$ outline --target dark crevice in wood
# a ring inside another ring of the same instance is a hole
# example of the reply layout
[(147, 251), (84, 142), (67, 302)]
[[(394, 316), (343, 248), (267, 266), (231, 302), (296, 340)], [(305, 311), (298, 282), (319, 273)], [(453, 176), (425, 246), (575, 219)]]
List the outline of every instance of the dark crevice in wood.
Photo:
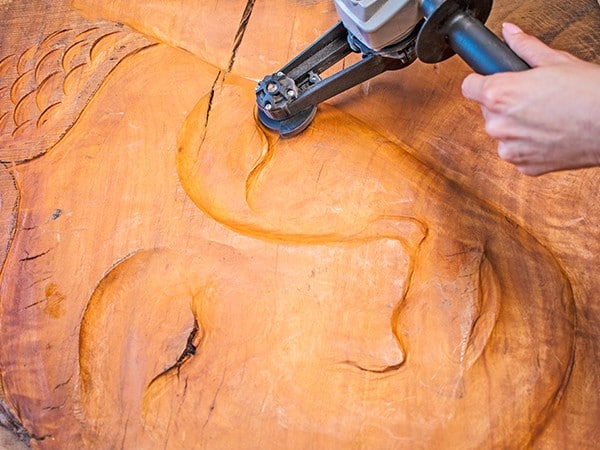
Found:
[(218, 395), (220, 392), (224, 384), (225, 378), (225, 370), (222, 375), (221, 380), (213, 396), (213, 398), (210, 406), (209, 409), (208, 415), (202, 427), (202, 434), (203, 434), (206, 427), (211, 419), (211, 418), (216, 407), (216, 403)]
[(212, 105), (215, 93), (216, 86), (221, 76), (222, 72), (220, 70), (211, 86), (211, 90), (209, 96), (206, 114), (204, 128), (207, 131), (209, 119), (212, 107)]
[(19, 260), (19, 262), (26, 262), (31, 261), (37, 259), (46, 255), (51, 251), (49, 250), (46, 251), (32, 256), (28, 256)]
[[(199, 148), (201, 148), (204, 143), (208, 129), (208, 125), (212, 108), (215, 92), (217, 85), (222, 76), (223, 72), (220, 70), (214, 80), (210, 90), (206, 112), (204, 126), (200, 143)], [(181, 148), (177, 151), (181, 152), (182, 150)]]
[(197, 321), (198, 320), (194, 320), (194, 325), (186, 343), (186, 346), (184, 350), (177, 360), (175, 364), (177, 366), (181, 366), (182, 363), (192, 356), (196, 355), (197, 347), (194, 343), (196, 337), (199, 330), (199, 325)]
[(227, 70), (228, 74), (232, 70), (239, 47), (240, 46), (253, 10), (255, 2), (255, 0), (248, 0), (244, 11), (237, 31), (234, 40), (232, 51)]
[(184, 349), (181, 355), (177, 359), (175, 363), (164, 370), (162, 372), (152, 379), (148, 386), (152, 385), (156, 380), (160, 378), (164, 375), (174, 370), (177, 370), (177, 374), (179, 374), (180, 367), (189, 359), (196, 354), (198, 345), (194, 343), (200, 330), (200, 327), (198, 321), (194, 319), (193, 327), (188, 338)]

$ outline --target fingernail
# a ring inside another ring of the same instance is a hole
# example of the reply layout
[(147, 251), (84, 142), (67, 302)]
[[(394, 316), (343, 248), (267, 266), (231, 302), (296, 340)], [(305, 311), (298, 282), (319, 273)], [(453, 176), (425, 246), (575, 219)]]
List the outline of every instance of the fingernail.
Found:
[(503, 30), (504, 30), (510, 34), (515, 34), (524, 32), (518, 26), (512, 23), (506, 22), (507, 23), (503, 23)]

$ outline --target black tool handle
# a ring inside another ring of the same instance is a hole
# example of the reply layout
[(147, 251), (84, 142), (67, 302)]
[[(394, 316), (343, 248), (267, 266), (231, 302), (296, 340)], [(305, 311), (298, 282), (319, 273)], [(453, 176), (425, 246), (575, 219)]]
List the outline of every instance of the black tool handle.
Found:
[(516, 71), (523, 71), (531, 67), (527, 64), (481, 22), (464, 11), (456, 13), (448, 22), (445, 29), (449, 45), (475, 71), (483, 75), (488, 75), (501, 72)]

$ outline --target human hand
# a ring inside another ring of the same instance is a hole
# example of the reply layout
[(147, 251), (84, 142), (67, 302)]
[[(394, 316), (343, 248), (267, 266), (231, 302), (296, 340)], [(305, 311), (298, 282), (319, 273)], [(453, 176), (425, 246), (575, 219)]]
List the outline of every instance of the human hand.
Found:
[(533, 68), (523, 72), (509, 72), (486, 76), (472, 74), (465, 78), (462, 87), (463, 96), (480, 103), (488, 134), (499, 141), (498, 153), (501, 158), (513, 164), (525, 175), (538, 175), (553, 171), (588, 167), (600, 164), (600, 65), (583, 61), (568, 53), (550, 48), (536, 38), (525, 33), (514, 24), (506, 23), (503, 27), (503, 36), (507, 44)]

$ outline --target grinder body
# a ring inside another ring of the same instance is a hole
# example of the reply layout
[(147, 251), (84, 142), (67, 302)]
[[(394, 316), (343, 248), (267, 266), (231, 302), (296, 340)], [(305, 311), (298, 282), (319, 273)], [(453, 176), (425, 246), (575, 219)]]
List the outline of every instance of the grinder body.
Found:
[(418, 1), (414, 0), (334, 0), (337, 13), (347, 30), (355, 36), (363, 43), (371, 49), (378, 51), (399, 41), (410, 33), (423, 17)]
[[(476, 72), (486, 75), (499, 72), (527, 70), (529, 66), (483, 24), (489, 16), (493, 0), (333, 0), (341, 21), (274, 74), (266, 76), (256, 87), (258, 117), (262, 124), (285, 137), (292, 137), (308, 127), (316, 112), (318, 104), (385, 71), (403, 69), (418, 59), (426, 63), (438, 63), (457, 53)], [(352, 52), (362, 53), (361, 60), (326, 78), (320, 77), (326, 70)]]
[(404, 39), (422, 19), (426, 18), (417, 38), (417, 55), (420, 60), (427, 63), (435, 63), (443, 61), (456, 53), (477, 72), (485, 75), (499, 72), (525, 70), (529, 67), (489, 30), (483, 24), (488, 18), (492, 5), (492, 0), (334, 0), (336, 9), (345, 27), (364, 44), (375, 51), (379, 51)]

